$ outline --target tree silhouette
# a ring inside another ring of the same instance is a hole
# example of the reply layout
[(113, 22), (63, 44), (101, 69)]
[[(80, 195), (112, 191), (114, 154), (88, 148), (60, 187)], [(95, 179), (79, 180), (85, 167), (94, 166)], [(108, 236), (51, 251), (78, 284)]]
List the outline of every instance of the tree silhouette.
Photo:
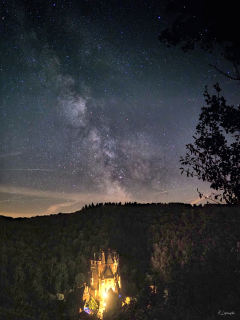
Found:
[[(227, 105), (225, 98), (220, 95), (221, 90), (218, 84), (214, 85), (216, 94), (210, 95), (206, 87), (204, 94), (206, 105), (202, 109), (196, 129), (196, 133), (194, 137), (194, 143), (186, 145), (187, 151), (185, 156), (180, 159), (182, 166), (181, 171), (189, 176), (195, 176), (201, 180), (210, 182), (210, 187), (218, 192), (210, 196), (211, 200), (240, 205), (240, 106), (235, 107)], [(201, 197), (202, 195), (199, 191)]]
[[(218, 192), (209, 196), (212, 200), (217, 202), (222, 201), (233, 204), (240, 204), (240, 170), (239, 165), (240, 159), (239, 152), (239, 137), (240, 115), (239, 107), (228, 106), (224, 97), (219, 95), (221, 91), (219, 85), (215, 85), (216, 95), (210, 96), (206, 88), (204, 95), (207, 106), (202, 108), (194, 139), (194, 144), (187, 144), (187, 152), (185, 156), (180, 159), (182, 166), (181, 170), (188, 175), (196, 176), (201, 180), (210, 182), (212, 188)], [(172, 0), (166, 3), (165, 12), (166, 16), (170, 17), (166, 28), (162, 29), (158, 39), (169, 46), (175, 46), (179, 45), (185, 51), (193, 50), (197, 47), (210, 52), (214, 49), (218, 50), (226, 60), (232, 64), (232, 71), (226, 71), (216, 64), (210, 64), (214, 69), (227, 78), (236, 81), (240, 81), (240, 41), (236, 32), (237, 26), (237, 19), (238, 13), (235, 1), (230, 0), (227, 4), (216, 0), (208, 1)], [(199, 192), (200, 197), (204, 195)]]
[(178, 0), (172, 0), (167, 2), (166, 1), (165, 14), (169, 21), (167, 27), (163, 28), (159, 36), (159, 40), (169, 46), (173, 46), (180, 45), (184, 51), (192, 50), (197, 47), (209, 51), (217, 47), (219, 51), (225, 59), (231, 63), (233, 68), (231, 72), (222, 70), (221, 68), (215, 64), (211, 66), (229, 79), (240, 81), (240, 39), (236, 31), (238, 27), (237, 24), (238, 18), (237, 1), (229, 0), (227, 4), (223, 1), (211, 0), (213, 1), (204, 0), (200, 1)]

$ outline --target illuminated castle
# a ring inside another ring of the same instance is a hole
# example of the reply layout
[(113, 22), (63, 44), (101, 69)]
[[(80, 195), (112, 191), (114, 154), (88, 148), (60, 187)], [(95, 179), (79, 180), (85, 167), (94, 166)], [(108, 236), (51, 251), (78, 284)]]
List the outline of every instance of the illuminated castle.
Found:
[(90, 308), (95, 300), (98, 304), (98, 314), (101, 316), (106, 306), (106, 301), (108, 293), (111, 288), (115, 293), (119, 294), (121, 286), (119, 271), (119, 255), (114, 251), (107, 250), (107, 252), (101, 251), (101, 254), (94, 254), (94, 260), (91, 260), (91, 269), (90, 286), (85, 286), (85, 288), (83, 296), (83, 300), (85, 300), (85, 311), (89, 312), (94, 311)]

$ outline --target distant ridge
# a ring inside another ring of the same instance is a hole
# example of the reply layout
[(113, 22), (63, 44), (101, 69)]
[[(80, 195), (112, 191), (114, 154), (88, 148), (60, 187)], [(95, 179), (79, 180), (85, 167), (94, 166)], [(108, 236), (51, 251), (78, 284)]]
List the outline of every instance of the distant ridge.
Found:
[(193, 208), (210, 208), (223, 207), (227, 207), (231, 208), (238, 207), (237, 205), (225, 204), (208, 203), (204, 204), (193, 204), (177, 202), (161, 203), (149, 203), (127, 202), (123, 203), (119, 202), (106, 202), (104, 203), (99, 203), (93, 204), (95, 203), (88, 204), (82, 207), (81, 209), (74, 212), (68, 212), (64, 213), (60, 212), (55, 214), (44, 214), (40, 215), (36, 214), (35, 216), (25, 217), (14, 217), (2, 215), (0, 213), (0, 218), (11, 221), (10, 220), (14, 219), (15, 220), (20, 220), (37, 218), (63, 216), (77, 214), (82, 213), (89, 209), (97, 208), (102, 207), (119, 207), (119, 206), (128, 208), (131, 207), (148, 207), (171, 208), (184, 208), (188, 209)]

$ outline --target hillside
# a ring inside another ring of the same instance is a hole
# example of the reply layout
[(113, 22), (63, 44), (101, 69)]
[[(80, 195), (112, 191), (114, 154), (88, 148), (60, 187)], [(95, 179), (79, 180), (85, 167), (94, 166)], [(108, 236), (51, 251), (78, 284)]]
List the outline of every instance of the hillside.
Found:
[[(78, 311), (82, 304), (81, 299), (83, 284), (89, 281), (89, 261), (95, 252), (108, 248), (116, 250), (120, 257), (120, 270), (122, 281), (122, 294), (137, 298), (129, 306), (118, 312), (112, 313), (111, 319), (132, 319), (133, 313), (136, 319), (153, 319), (164, 313), (165, 318), (178, 319), (195, 317), (195, 319), (212, 319), (219, 316), (219, 310), (234, 311), (233, 318), (239, 312), (240, 284), (239, 272), (240, 244), (240, 207), (233, 207), (210, 205), (199, 207), (181, 204), (143, 204), (129, 203), (124, 205), (108, 203), (88, 206), (75, 213), (14, 219), (0, 216), (0, 319), (79, 319)], [(147, 289), (154, 284), (158, 291), (154, 294)], [(60, 293), (64, 295), (64, 300), (57, 300), (56, 295)], [(163, 292), (169, 296), (164, 298)]]

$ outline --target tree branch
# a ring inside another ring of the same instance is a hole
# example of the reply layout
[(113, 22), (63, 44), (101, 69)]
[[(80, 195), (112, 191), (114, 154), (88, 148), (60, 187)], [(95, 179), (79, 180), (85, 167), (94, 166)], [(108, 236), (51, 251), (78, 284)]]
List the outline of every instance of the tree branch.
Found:
[(221, 74), (228, 78), (232, 80), (239, 81), (240, 81), (240, 74), (238, 69), (237, 66), (234, 66), (236, 71), (237, 77), (235, 77), (225, 72), (220, 69), (215, 65), (211, 64), (208, 65), (212, 67)]
[(240, 72), (238, 66), (236, 62), (233, 62), (233, 65), (235, 69), (235, 72), (238, 78), (240, 78)]

